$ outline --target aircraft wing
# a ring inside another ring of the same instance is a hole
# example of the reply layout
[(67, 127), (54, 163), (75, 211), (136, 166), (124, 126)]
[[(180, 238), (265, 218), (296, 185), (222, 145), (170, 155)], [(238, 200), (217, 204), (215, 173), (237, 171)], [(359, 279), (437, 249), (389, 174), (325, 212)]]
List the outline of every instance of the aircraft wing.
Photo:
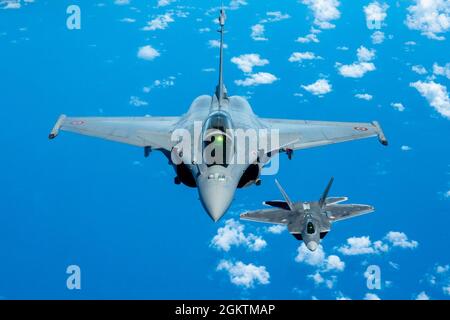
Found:
[(374, 207), (366, 205), (350, 204), (340, 204), (338, 205), (327, 205), (325, 208), (328, 218), (330, 218), (332, 222), (343, 220), (361, 215), (369, 213), (374, 211)]
[(58, 120), (49, 136), (50, 139), (55, 138), (61, 130), (123, 143), (141, 147), (151, 147), (155, 149), (163, 149), (170, 150), (177, 143), (171, 141), (171, 135), (175, 124), (179, 121), (179, 117), (79, 117), (75, 118), (62, 115)]
[(289, 218), (293, 212), (289, 210), (280, 209), (276, 208), (277, 209), (266, 209), (251, 211), (246, 212), (240, 215), (241, 220), (247, 220), (251, 221), (268, 223), (279, 224), (287, 225), (289, 222)]
[(293, 150), (310, 148), (325, 145), (348, 141), (366, 138), (377, 136), (380, 142), (384, 145), (388, 144), (387, 140), (379, 124), (375, 121), (371, 123), (347, 122), (330, 122), (318, 121), (296, 120), (270, 119), (261, 119), (261, 122), (265, 124), (269, 129), (279, 129), (279, 144), (280, 148)]

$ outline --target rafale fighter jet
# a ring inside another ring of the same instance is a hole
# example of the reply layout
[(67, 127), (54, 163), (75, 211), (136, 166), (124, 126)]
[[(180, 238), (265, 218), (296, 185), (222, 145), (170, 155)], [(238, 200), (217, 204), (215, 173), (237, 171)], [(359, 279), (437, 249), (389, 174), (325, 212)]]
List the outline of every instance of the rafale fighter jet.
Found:
[(275, 224), (287, 225), (288, 230), (297, 240), (303, 240), (307, 248), (311, 251), (315, 251), (318, 247), (321, 241), (327, 234), (330, 231), (332, 223), (338, 221), (369, 213), (374, 211), (373, 207), (368, 205), (352, 204), (338, 204), (349, 199), (346, 197), (328, 197), (328, 193), (334, 180), (332, 177), (319, 201), (309, 202), (292, 202), (277, 180), (275, 181), (283, 196), (286, 201), (267, 201), (263, 204), (276, 208), (252, 211), (241, 214), (240, 219)]
[[(215, 221), (219, 220), (230, 206), (237, 188), (242, 188), (254, 184), (259, 185), (261, 170), (277, 153), (284, 152), (291, 159), (294, 150), (377, 136), (382, 144), (386, 145), (387, 141), (378, 122), (364, 123), (334, 122), (270, 119), (257, 117), (245, 98), (238, 96), (228, 96), (223, 79), (224, 39), (225, 12), (221, 9), (219, 18), (220, 48), (219, 78), (214, 95), (201, 95), (194, 100), (186, 114), (173, 117), (76, 117), (60, 116), (49, 136), (51, 140), (62, 130), (142, 147), (146, 157), (153, 150), (159, 150), (166, 155), (176, 174), (174, 183), (198, 188), (200, 200), (210, 217)], [(237, 130), (253, 130), (257, 132), (255, 147), (237, 142)], [(236, 161), (236, 155), (245, 148), (246, 161)], [(263, 140), (267, 146), (261, 148)]]

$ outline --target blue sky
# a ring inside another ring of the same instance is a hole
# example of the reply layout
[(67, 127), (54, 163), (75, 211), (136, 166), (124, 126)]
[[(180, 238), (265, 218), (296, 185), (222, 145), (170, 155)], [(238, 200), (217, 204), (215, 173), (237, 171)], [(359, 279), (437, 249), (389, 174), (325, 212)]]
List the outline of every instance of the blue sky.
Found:
[[(179, 115), (186, 111), (195, 96), (213, 93), (217, 77), (218, 49), (209, 41), (218, 39), (215, 23), (218, 1), (23, 1), (0, 0), (0, 142), (2, 147), (0, 197), (0, 297), (7, 299), (23, 298), (226, 299), (326, 299), (349, 298), (413, 299), (419, 298), (444, 299), (450, 298), (450, 262), (448, 228), (450, 214), (450, 55), (450, 6), (448, 1), (410, 1), (395, 2), (316, 0), (288, 1), (250, 0), (227, 3), (225, 79), (229, 94), (246, 96), (259, 117), (340, 121), (380, 121), (391, 145), (385, 149), (373, 139), (296, 152), (292, 162), (282, 157), (278, 178), (293, 199), (317, 200), (331, 175), (336, 178), (331, 195), (349, 197), (351, 202), (372, 204), (376, 209), (375, 213), (336, 224), (316, 254), (311, 255), (286, 231), (276, 234), (265, 225), (238, 221), (241, 211), (259, 208), (263, 200), (280, 198), (272, 176), (264, 177), (262, 185), (238, 191), (230, 211), (215, 225), (201, 207), (196, 190), (173, 184), (174, 172), (162, 155), (154, 152), (147, 160), (139, 148), (64, 133), (51, 143), (46, 138), (58, 115), (88, 116)], [(74, 264), (81, 267), (81, 290), (66, 289), (66, 267)], [(364, 273), (369, 265), (381, 267), (381, 290), (368, 290)], [(66, 8), (73, 3), (81, 8), (81, 30), (68, 30)], [(377, 22), (378, 29), (368, 29), (367, 20)]]

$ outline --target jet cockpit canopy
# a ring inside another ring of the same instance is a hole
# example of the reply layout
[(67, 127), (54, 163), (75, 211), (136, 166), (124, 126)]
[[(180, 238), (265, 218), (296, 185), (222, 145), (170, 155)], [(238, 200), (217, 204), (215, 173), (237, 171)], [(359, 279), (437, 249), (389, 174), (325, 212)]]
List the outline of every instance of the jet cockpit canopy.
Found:
[(233, 125), (229, 115), (225, 112), (221, 111), (216, 111), (210, 115), (204, 124), (202, 137), (203, 145), (203, 154), (204, 160), (208, 166), (217, 165), (227, 166), (232, 158), (234, 153), (234, 142), (232, 130), (233, 129)]

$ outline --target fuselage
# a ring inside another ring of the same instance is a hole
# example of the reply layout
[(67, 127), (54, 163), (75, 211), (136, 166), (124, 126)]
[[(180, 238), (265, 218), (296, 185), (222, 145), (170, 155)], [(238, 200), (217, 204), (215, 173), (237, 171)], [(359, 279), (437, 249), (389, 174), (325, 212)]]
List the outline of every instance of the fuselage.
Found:
[[(246, 99), (238, 96), (227, 97), (221, 101), (220, 107), (216, 95), (211, 96), (203, 95), (195, 99), (189, 109), (176, 126), (178, 131), (182, 129), (189, 134), (190, 140), (183, 136), (181, 147), (174, 147), (179, 161), (173, 161), (178, 181), (190, 187), (197, 187), (201, 202), (210, 217), (215, 221), (219, 220), (229, 207), (234, 197), (236, 189), (252, 185), (258, 180), (263, 164), (258, 161), (257, 152), (258, 148), (248, 146), (244, 148), (246, 156), (244, 160), (236, 158), (237, 150), (242, 151), (242, 146), (238, 145), (235, 133), (239, 130), (245, 131), (252, 130), (257, 132), (264, 127), (252, 110)], [(221, 148), (225, 149), (220, 160), (224, 161), (212, 161), (209, 157), (212, 149), (217, 149), (211, 152), (215, 155)]]
[(303, 240), (307, 248), (311, 251), (315, 251), (320, 244), (321, 240), (331, 229), (331, 223), (326, 213), (322, 210), (317, 202), (313, 202), (309, 203), (305, 202), (299, 202), (296, 209), (297, 218), (292, 221), (288, 226), (288, 230), (299, 240)]

